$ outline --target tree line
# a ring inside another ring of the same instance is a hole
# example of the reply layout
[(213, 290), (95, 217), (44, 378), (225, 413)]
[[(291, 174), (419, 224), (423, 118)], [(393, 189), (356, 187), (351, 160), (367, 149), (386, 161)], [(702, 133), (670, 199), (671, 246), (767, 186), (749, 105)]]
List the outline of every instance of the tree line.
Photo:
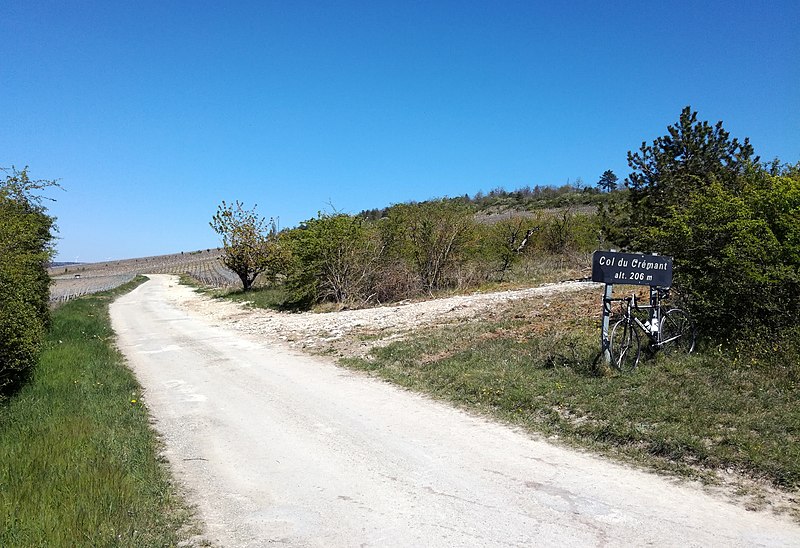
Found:
[[(497, 187), (487, 192), (479, 191), (473, 195), (466, 194), (448, 199), (449, 200), (471, 206), (476, 212), (491, 212), (500, 210), (533, 211), (549, 208), (595, 205), (605, 200), (601, 193), (616, 190), (618, 177), (610, 170), (606, 170), (594, 186), (585, 185), (580, 177), (569, 183), (558, 186), (552, 185), (528, 185), (512, 190)], [(386, 217), (392, 206), (362, 210), (358, 215), (374, 221)]]
[[(388, 208), (378, 220), (372, 220), (369, 215), (322, 212), (293, 229), (274, 231), (275, 221), (263, 219), (239, 202), (221, 204), (210, 225), (222, 236), (224, 251), (223, 262), (242, 279), (244, 291), (251, 289), (256, 273), (266, 283), (277, 283), (287, 290), (287, 307), (305, 309), (317, 303), (332, 302), (345, 306), (359, 306), (371, 303), (396, 301), (449, 289), (474, 287), (489, 281), (503, 281), (515, 265), (536, 253), (559, 254), (591, 251), (596, 244), (598, 225), (596, 215), (569, 209), (554, 213), (526, 214), (514, 213), (500, 216), (491, 222), (478, 220), (474, 205), (458, 200), (439, 199), (418, 203), (397, 204)], [(246, 228), (254, 225), (254, 219), (271, 230), (259, 232)], [(256, 250), (259, 260), (250, 259)]]

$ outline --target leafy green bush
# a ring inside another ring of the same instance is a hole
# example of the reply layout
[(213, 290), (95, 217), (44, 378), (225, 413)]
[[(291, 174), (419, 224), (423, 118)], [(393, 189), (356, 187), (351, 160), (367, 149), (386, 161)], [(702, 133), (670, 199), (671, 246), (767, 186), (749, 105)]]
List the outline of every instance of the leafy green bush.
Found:
[[(454, 288), (464, 289), (495, 281), (514, 281), (519, 264), (532, 259), (533, 255), (549, 255), (593, 250), (596, 244), (599, 227), (598, 216), (570, 208), (554, 212), (512, 212), (497, 216), (483, 215), (478, 223), (474, 206), (461, 199), (441, 199), (417, 203), (396, 204), (384, 210), (363, 213), (356, 215), (319, 213), (317, 217), (303, 222), (299, 227), (280, 233), (279, 244), (289, 255), (281, 278), (289, 295), (282, 306), (292, 309), (306, 309), (317, 303), (328, 302), (359, 306), (369, 303), (395, 301)], [(607, 200), (619, 193), (601, 195)]]
[(597, 215), (590, 215), (565, 208), (543, 221), (542, 229), (539, 233), (539, 248), (546, 252), (554, 254), (562, 254), (574, 251), (584, 251), (596, 249), (599, 227)]
[(533, 244), (542, 228), (541, 218), (518, 214), (513, 214), (496, 222), (475, 226), (477, 242), (474, 256), (470, 258), (484, 266), (484, 279), (490, 279), (495, 276), (502, 282), (511, 268), (518, 263), (526, 253), (530, 253), (533, 248)]
[(772, 176), (759, 169), (754, 169), (742, 180), (740, 192), (729, 191), (713, 179), (706, 188), (693, 194), (685, 208), (668, 217), (653, 233), (660, 244), (660, 251), (675, 257), (675, 281), (687, 299), (700, 326), (718, 340), (766, 335), (800, 323), (800, 198), (800, 177)]
[(12, 168), (4, 181), (0, 185), (0, 399), (5, 397), (17, 388), (26, 380), (36, 363), (44, 331), (49, 321), (49, 278), (46, 268), (52, 254), (51, 246), (53, 225), (53, 219), (47, 215), (36, 192), (55, 183), (48, 181), (30, 181), (26, 170), (19, 172)]
[(327, 214), (319, 213), (317, 218), (306, 220), (297, 228), (282, 234), (281, 240), (291, 252), (286, 275), (286, 281), (291, 293), (290, 301), (295, 307), (304, 308), (314, 303), (328, 300), (340, 303), (361, 303), (370, 300), (377, 270), (383, 254), (383, 248), (376, 230), (362, 217), (343, 214)]
[(434, 200), (428, 202), (396, 205), (389, 209), (387, 216), (381, 223), (383, 240), (390, 258), (405, 264), (409, 270), (415, 274), (422, 289), (431, 292), (454, 284), (457, 268), (467, 258), (467, 252), (474, 241), (475, 223), (472, 208), (459, 202), (451, 200)]
[(781, 167), (775, 162), (770, 166), (760, 165), (748, 140), (731, 139), (720, 122), (713, 126), (697, 120), (697, 114), (688, 107), (682, 111), (678, 124), (668, 127), (668, 134), (653, 141), (652, 145), (643, 144), (639, 152), (628, 154), (629, 165), (634, 170), (626, 181), (629, 190), (629, 218), (621, 223), (630, 236), (630, 246), (639, 251), (657, 252), (674, 257), (674, 283), (705, 334), (720, 343), (745, 344), (754, 349), (754, 341), (768, 341), (765, 346), (775, 348), (774, 341), (786, 339), (782, 333), (795, 328), (800, 321), (800, 166)]

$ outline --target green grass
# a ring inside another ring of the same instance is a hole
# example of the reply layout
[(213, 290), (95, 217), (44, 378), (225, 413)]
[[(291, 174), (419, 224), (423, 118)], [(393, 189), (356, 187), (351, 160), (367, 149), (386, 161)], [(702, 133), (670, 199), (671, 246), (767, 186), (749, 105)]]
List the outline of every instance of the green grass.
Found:
[(237, 302), (246, 302), (252, 307), (276, 310), (286, 310), (286, 304), (289, 298), (289, 291), (283, 287), (278, 285), (272, 286), (257, 286), (246, 292), (241, 289), (225, 289), (211, 288), (202, 284), (190, 276), (183, 274), (180, 278), (180, 283), (195, 289), (195, 291), (212, 297), (221, 298)]
[(419, 390), (518, 425), (586, 447), (619, 455), (659, 469), (710, 479), (714, 470), (731, 468), (788, 490), (800, 488), (800, 364), (758, 365), (712, 350), (668, 361), (662, 357), (643, 362), (633, 374), (617, 375), (592, 366), (598, 351), (599, 326), (596, 318), (599, 306), (595, 293), (560, 299), (556, 306), (544, 307), (545, 302), (519, 304), (492, 319), (424, 331), (414, 338), (374, 349), (366, 359), (342, 359), (343, 363), (412, 389)]
[(114, 334), (110, 327), (107, 308), (114, 296), (130, 289), (145, 279), (139, 279), (112, 292), (82, 298), (68, 303), (54, 311), (52, 325), (38, 366), (30, 383), (0, 408), (0, 546), (174, 546), (187, 535), (192, 516), (170, 482), (168, 470), (157, 456), (159, 445), (149, 425), (147, 409), (141, 403), (139, 386), (114, 346)]
[(284, 310), (288, 297), (288, 291), (279, 287), (258, 287), (246, 292), (240, 290), (236, 290), (225, 293), (219, 296), (237, 302), (248, 302), (252, 307), (278, 310)]

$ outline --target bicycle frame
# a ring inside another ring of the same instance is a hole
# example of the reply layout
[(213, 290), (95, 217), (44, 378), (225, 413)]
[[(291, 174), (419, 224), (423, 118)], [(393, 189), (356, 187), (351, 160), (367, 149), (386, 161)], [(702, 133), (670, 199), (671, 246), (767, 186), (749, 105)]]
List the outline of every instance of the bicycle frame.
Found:
[[(627, 302), (627, 307), (623, 317), (627, 319), (629, 325), (637, 325), (642, 332), (644, 332), (650, 341), (652, 347), (659, 347), (676, 339), (674, 337), (667, 340), (662, 340), (660, 328), (662, 318), (661, 291), (658, 291), (655, 295), (654, 304), (640, 305), (637, 301), (636, 293), (618, 300)], [(650, 316), (647, 322), (642, 322), (634, 313), (634, 311), (647, 311), (650, 310)]]

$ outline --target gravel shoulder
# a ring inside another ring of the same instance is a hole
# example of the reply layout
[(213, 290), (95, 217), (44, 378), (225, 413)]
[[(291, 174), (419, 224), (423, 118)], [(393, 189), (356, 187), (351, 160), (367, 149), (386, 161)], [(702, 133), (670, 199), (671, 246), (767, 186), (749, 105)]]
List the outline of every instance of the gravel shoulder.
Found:
[[(271, 313), (264, 313), (263, 325), (246, 316), (255, 313), (239, 306), (203, 298), (170, 276), (152, 276), (151, 280), (111, 305), (111, 315), (119, 346), (145, 389), (145, 401), (165, 442), (165, 454), (204, 521), (208, 540), (223, 546), (380, 546), (662, 545), (791, 546), (800, 543), (800, 527), (783, 517), (751, 512), (712, 497), (692, 485), (682, 484), (549, 443), (334, 365), (330, 360), (309, 356), (276, 341), (289, 340), (289, 330)], [(363, 322), (419, 313), (437, 323), (459, 311), (457, 297), (443, 313), (397, 306), (345, 314), (348, 320), (292, 319), (306, 327), (295, 340), (322, 340)], [(490, 300), (474, 306), (493, 306)]]
[(396, 305), (325, 313), (281, 313), (270, 310), (251, 308), (247, 304), (228, 301), (223, 299), (179, 297), (178, 304), (189, 313), (201, 315), (219, 325), (256, 336), (265, 341), (283, 343), (310, 351), (319, 351), (334, 348), (350, 356), (363, 355), (375, 346), (385, 344), (431, 325), (451, 324), (478, 317), (492, 317), (508, 303), (533, 298), (557, 297), (561, 294), (580, 291), (603, 286), (594, 282), (571, 281), (532, 288), (488, 293), (477, 293), (417, 302), (407, 302)]

